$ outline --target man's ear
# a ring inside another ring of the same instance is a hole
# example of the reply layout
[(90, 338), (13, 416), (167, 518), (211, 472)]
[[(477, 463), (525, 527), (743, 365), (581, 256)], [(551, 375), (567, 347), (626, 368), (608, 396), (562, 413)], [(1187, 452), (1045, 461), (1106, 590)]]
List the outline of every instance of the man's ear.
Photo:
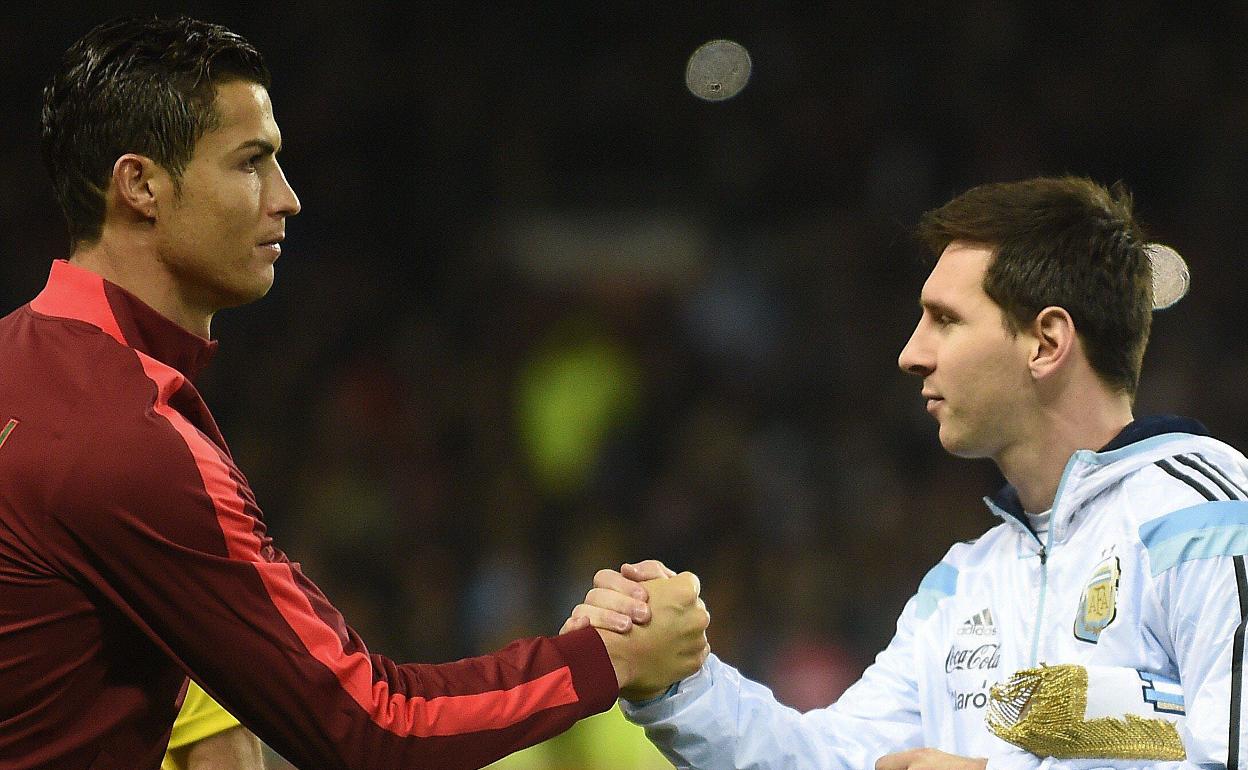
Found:
[(1034, 340), (1034, 345), (1029, 365), (1032, 375), (1037, 379), (1044, 379), (1063, 367), (1073, 354), (1078, 341), (1074, 323), (1069, 313), (1063, 307), (1049, 306), (1040, 311), (1032, 322), (1029, 330)]
[(153, 222), (158, 216), (161, 200), (171, 186), (168, 173), (150, 158), (132, 153), (127, 153), (117, 158), (112, 171), (112, 180), (118, 204), (133, 217)]

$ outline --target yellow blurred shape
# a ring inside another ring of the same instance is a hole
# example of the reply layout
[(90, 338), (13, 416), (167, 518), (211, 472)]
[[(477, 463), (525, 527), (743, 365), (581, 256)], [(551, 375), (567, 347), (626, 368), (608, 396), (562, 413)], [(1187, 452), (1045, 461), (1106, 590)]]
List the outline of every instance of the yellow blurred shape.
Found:
[(673, 766), (646, 738), (642, 728), (628, 722), (617, 707), (606, 712), (581, 721), (566, 732), (547, 741), (512, 755), (488, 766), (488, 770), (673, 770)]
[(604, 337), (574, 332), (574, 336), (543, 345), (520, 373), (517, 397), (517, 414), (521, 440), (537, 479), (544, 491), (560, 495), (577, 493), (587, 483), (604, 440), (612, 429), (630, 417), (639, 400), (640, 372), (636, 363), (619, 345)]

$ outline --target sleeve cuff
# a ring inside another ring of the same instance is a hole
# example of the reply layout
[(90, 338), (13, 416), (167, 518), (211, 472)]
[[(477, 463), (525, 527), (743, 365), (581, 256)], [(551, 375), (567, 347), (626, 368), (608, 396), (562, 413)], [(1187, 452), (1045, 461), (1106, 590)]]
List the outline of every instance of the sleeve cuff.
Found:
[(610, 708), (617, 700), (619, 692), (615, 671), (601, 638), (595, 628), (587, 627), (551, 638), (566, 660), (572, 674), (574, 687), (581, 702), (584, 716), (600, 713)]
[(713, 653), (700, 670), (691, 676), (671, 686), (668, 691), (656, 698), (639, 702), (620, 699), (621, 710), (628, 720), (643, 726), (667, 719), (710, 690), (714, 680), (714, 670), (719, 661)]
[(632, 701), (625, 698), (621, 698), (622, 703), (626, 703), (635, 708), (642, 708), (659, 702), (675, 695), (679, 689), (680, 682), (675, 682), (665, 692), (656, 697), (640, 701)]

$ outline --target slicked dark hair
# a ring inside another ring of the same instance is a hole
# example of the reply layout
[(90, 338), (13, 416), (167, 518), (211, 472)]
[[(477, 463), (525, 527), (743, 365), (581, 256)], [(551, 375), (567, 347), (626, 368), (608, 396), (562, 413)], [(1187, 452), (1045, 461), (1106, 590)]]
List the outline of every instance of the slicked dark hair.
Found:
[(86, 33), (65, 52), (58, 70), (45, 88), (41, 120), (42, 153), (59, 203), (67, 220), (72, 244), (95, 242), (101, 237), (105, 211), (105, 193), (115, 160), (128, 152), (150, 157), (172, 175), (176, 190), (198, 139), (218, 126), (220, 118), (214, 109), (217, 85), (239, 79), (270, 87), (271, 77), (260, 53), (246, 40), (222, 26), (184, 17), (169, 19), (125, 17), (106, 22)]
[(1069, 312), (1086, 349), (1091, 366), (1108, 386), (1135, 396), (1152, 320), (1152, 274), (1143, 231), (1134, 218), (1132, 196), (1120, 182), (1108, 189), (1086, 178), (1062, 177), (983, 185), (968, 191), (922, 217), (917, 234), (936, 257), (953, 241), (965, 241), (994, 249), (983, 283), (986, 294), (1003, 309), (1007, 325), (1014, 334), (1033, 320), (1044, 307), (1059, 306)]

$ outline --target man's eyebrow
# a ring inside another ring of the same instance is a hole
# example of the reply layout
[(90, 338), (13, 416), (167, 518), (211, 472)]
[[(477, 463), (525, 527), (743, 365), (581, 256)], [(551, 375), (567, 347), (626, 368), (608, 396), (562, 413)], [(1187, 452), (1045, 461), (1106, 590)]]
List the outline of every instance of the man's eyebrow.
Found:
[(261, 139), (252, 139), (243, 142), (235, 148), (235, 152), (245, 149), (257, 149), (263, 154), (276, 154), (277, 148), (271, 142)]
[(955, 315), (953, 308), (938, 300), (920, 298), (919, 303), (920, 307), (935, 315)]

